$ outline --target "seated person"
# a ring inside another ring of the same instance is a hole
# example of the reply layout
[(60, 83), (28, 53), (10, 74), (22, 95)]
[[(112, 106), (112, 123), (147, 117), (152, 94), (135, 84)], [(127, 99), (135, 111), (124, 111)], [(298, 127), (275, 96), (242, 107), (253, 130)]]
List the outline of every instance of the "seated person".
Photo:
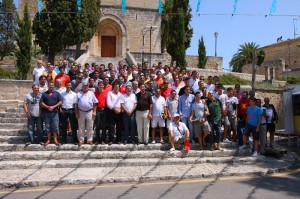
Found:
[(171, 147), (170, 151), (175, 151), (175, 142), (177, 143), (181, 143), (186, 141), (189, 140), (189, 131), (185, 123), (181, 122), (180, 121), (180, 116), (179, 114), (175, 114), (174, 116), (174, 120), (171, 124), (169, 130), (169, 141), (171, 145)]

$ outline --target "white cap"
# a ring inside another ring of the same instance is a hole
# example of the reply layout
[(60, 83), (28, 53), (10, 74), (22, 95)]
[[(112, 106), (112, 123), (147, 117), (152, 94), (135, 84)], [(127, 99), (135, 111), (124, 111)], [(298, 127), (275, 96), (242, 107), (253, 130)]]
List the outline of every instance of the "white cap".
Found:
[(174, 118), (177, 117), (181, 116), (177, 113), (175, 115), (174, 113)]

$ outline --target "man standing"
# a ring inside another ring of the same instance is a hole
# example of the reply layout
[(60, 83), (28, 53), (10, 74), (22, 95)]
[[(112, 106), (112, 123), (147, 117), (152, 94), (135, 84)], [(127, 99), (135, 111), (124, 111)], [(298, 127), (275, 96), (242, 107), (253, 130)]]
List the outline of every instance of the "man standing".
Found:
[(166, 102), (164, 98), (164, 97), (161, 96), (161, 92), (160, 88), (157, 88), (154, 96), (152, 96), (153, 109), (152, 110), (152, 121), (151, 119), (152, 126), (151, 124), (152, 130), (152, 144), (156, 143), (155, 142), (155, 136), (156, 128), (159, 127), (160, 135), (160, 143), (164, 143), (163, 139), (163, 135), (165, 124), (165, 114), (167, 113), (166, 106)]
[(197, 138), (199, 142), (200, 150), (203, 150), (206, 146), (206, 142), (205, 140), (211, 129), (209, 124), (206, 118), (206, 115), (209, 115), (209, 112), (206, 103), (206, 101), (201, 99), (201, 96), (199, 92), (198, 91), (195, 95), (195, 101), (192, 105), (192, 111), (189, 119), (193, 124), (193, 128), (195, 133), (195, 137)]
[(254, 147), (254, 151), (252, 156), (255, 157), (257, 156), (257, 152), (259, 145), (259, 133), (262, 115), (262, 110), (258, 107), (256, 106), (257, 100), (256, 98), (250, 98), (250, 107), (247, 108), (247, 119), (246, 123), (245, 132), (243, 136), (243, 145), (238, 149), (245, 149), (246, 147), (246, 140), (248, 135), (249, 137), (251, 133), (253, 137)]
[(73, 143), (76, 144), (78, 143), (77, 133), (78, 125), (75, 115), (74, 107), (76, 95), (76, 93), (71, 90), (72, 86), (71, 82), (70, 81), (66, 83), (66, 91), (61, 94), (62, 96), (63, 102), (61, 108), (61, 112), (60, 116), (61, 116), (60, 120), (62, 125), (62, 144), (66, 144), (67, 142), (67, 133), (68, 123), (70, 122), (72, 133)]
[(221, 150), (220, 145), (220, 141), (221, 123), (222, 111), (223, 107), (222, 102), (214, 97), (214, 93), (213, 91), (209, 91), (208, 94), (208, 98), (207, 103), (209, 111), (209, 116), (208, 121), (210, 125), (211, 129), (210, 137), (211, 149), (212, 150), (216, 149), (217, 150)]
[(169, 141), (171, 145), (171, 147), (170, 152), (175, 151), (175, 142), (181, 143), (186, 141), (189, 140), (189, 131), (186, 125), (182, 122), (180, 122), (180, 116), (179, 114), (175, 114), (174, 117), (174, 122), (171, 123), (169, 131)]
[(43, 73), (45, 69), (41, 60), (38, 60), (37, 62), (37, 66), (34, 68), (32, 73), (33, 77), (33, 82), (34, 80), (33, 84), (39, 84), (39, 78)]
[(47, 142), (46, 140), (45, 145), (51, 144), (51, 133), (53, 133), (54, 144), (58, 145), (59, 143), (58, 144), (57, 138), (59, 130), (59, 111), (58, 107), (60, 107), (63, 101), (62, 97), (60, 93), (54, 90), (54, 83), (49, 81), (48, 86), (48, 91), (42, 94), (41, 101), (41, 106), (44, 110), (45, 116), (45, 129), (47, 133)]
[(264, 103), (263, 107), (267, 108), (266, 109), (267, 127), (267, 132), (271, 133), (270, 134), (270, 145), (269, 143), (270, 148), (273, 148), (273, 144), (275, 131), (275, 123), (279, 122), (278, 121), (278, 116), (275, 108), (273, 104), (270, 104), (270, 99), (267, 97), (264, 98)]
[(247, 109), (250, 105), (250, 100), (248, 98), (248, 93), (247, 91), (243, 91), (242, 97), (239, 101), (238, 108), (238, 120), (237, 118), (238, 124), (237, 130), (238, 136), (238, 143), (239, 145), (243, 145), (243, 132), (246, 125), (247, 113), (246, 115)]
[(190, 92), (191, 88), (189, 86), (185, 86), (184, 94), (179, 97), (179, 113), (181, 117), (181, 121), (187, 125), (189, 129), (190, 135), (190, 142), (193, 143), (194, 143), (194, 139), (193, 126), (191, 121), (189, 120), (191, 112), (191, 108), (192, 104), (194, 101), (194, 95), (190, 94)]
[(150, 121), (152, 118), (152, 98), (150, 93), (148, 92), (146, 92), (146, 86), (143, 84), (141, 84), (140, 87), (140, 92), (136, 94), (137, 99), (136, 120), (137, 125), (138, 137), (139, 143), (143, 143), (142, 142), (147, 145), (149, 140), (149, 131)]
[[(99, 81), (98, 84), (98, 90), (96, 90), (95, 95), (98, 101), (97, 107), (96, 118), (96, 145), (101, 142), (101, 144), (105, 144), (106, 138), (107, 117), (107, 107), (106, 103), (107, 93), (104, 89), (104, 85), (103, 81)], [(101, 138), (100, 140), (100, 130), (102, 131)]]
[(66, 87), (66, 82), (71, 81), (70, 77), (68, 76), (70, 75), (66, 75), (65, 72), (65, 68), (66, 67), (63, 66), (59, 67), (60, 74), (58, 74), (55, 78), (55, 83), (59, 78), (61, 81), (61, 83), (63, 87)]
[[(231, 137), (231, 131), (233, 132), (232, 139), (232, 140), (236, 141), (237, 139), (237, 135), (236, 131), (237, 125), (238, 105), (239, 102), (238, 101), (237, 97), (234, 96), (233, 89), (234, 88), (230, 87), (227, 89), (228, 99), (228, 109), (227, 113), (228, 119), (228, 132), (230, 139)], [(226, 141), (227, 137), (225, 137), (225, 132), (224, 134), (224, 138)]]
[(179, 106), (178, 108), (179, 103), (177, 98), (176, 97), (176, 92), (177, 91), (173, 90), (172, 89), (170, 98), (167, 98), (166, 102), (167, 114), (167, 127), (169, 130), (171, 122), (173, 122), (174, 115), (178, 113), (178, 110)]
[(25, 144), (29, 145), (34, 143), (34, 130), (36, 124), (38, 139), (38, 143), (43, 144), (42, 141), (43, 137), (42, 126), (42, 119), (41, 114), (40, 101), (42, 94), (39, 93), (39, 85), (35, 84), (32, 87), (32, 93), (27, 94), (24, 100), (23, 108), (27, 118), (28, 136), (29, 140), (30, 141)]
[(92, 91), (89, 91), (88, 82), (84, 82), (82, 85), (82, 91), (81, 91), (76, 95), (75, 102), (75, 108), (76, 118), (78, 119), (78, 123), (79, 129), (77, 134), (79, 143), (77, 144), (80, 146), (83, 144), (84, 140), (84, 133), (86, 130), (87, 134), (87, 142), (89, 145), (93, 145), (93, 125), (96, 115), (96, 110), (98, 101), (95, 95)]
[(108, 109), (108, 124), (109, 130), (108, 128), (109, 138), (109, 144), (110, 146), (113, 142), (113, 138), (116, 130), (116, 143), (120, 144), (122, 139), (122, 126), (123, 120), (122, 115), (121, 104), (120, 99), (122, 95), (119, 91), (119, 84), (117, 80), (113, 83), (113, 90), (108, 92), (107, 97), (107, 101), (106, 101)]
[[(135, 143), (136, 123), (135, 108), (136, 110), (137, 102), (136, 95), (134, 94), (132, 94), (132, 83), (130, 82), (126, 84), (126, 93), (122, 96), (121, 105), (123, 112), (124, 110), (123, 117), (124, 127), (125, 131), (124, 138), (124, 144), (127, 144), (128, 141), (134, 144)], [(130, 140), (129, 138), (130, 135)]]

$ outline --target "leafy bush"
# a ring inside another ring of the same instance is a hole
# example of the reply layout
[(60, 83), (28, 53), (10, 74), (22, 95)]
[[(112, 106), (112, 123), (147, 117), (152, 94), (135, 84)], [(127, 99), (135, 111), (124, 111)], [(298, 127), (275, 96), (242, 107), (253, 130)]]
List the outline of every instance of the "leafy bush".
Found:
[(18, 72), (16, 71), (7, 70), (2, 68), (0, 68), (0, 79), (19, 79)]
[(300, 78), (290, 77), (284, 78), (286, 77), (282, 77), (278, 79), (282, 81), (287, 81), (289, 85), (290, 84), (295, 84), (300, 83)]
[(248, 85), (252, 84), (249, 82), (251, 81), (245, 80), (237, 76), (230, 74), (227, 74), (219, 76), (219, 82), (224, 85), (233, 85), (237, 84), (244, 85)]

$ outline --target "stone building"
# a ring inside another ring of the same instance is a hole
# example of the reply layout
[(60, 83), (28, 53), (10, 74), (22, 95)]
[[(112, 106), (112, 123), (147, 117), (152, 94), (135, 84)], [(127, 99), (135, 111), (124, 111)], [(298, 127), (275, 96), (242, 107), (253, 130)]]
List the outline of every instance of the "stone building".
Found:
[[(259, 48), (265, 51), (266, 56), (264, 61), (261, 66), (257, 70), (257, 74), (261, 75), (265, 75), (267, 80), (276, 79), (280, 77), (292, 76), (296, 77), (300, 77), (300, 37), (292, 39), (288, 39), (284, 41), (278, 40), (278, 42)], [(252, 73), (252, 67), (248, 65), (243, 67), (243, 73)]]

